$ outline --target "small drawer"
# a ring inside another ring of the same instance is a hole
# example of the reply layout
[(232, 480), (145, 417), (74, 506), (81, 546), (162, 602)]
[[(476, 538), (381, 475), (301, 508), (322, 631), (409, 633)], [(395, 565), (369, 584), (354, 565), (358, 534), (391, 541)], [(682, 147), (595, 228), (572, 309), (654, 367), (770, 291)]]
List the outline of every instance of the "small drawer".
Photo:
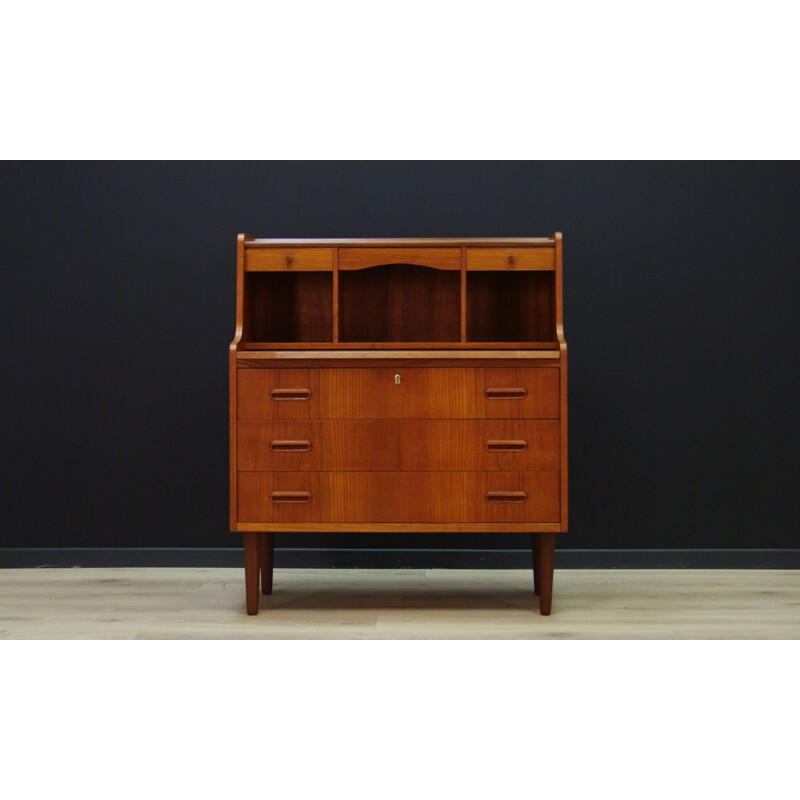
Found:
[(329, 248), (245, 248), (245, 270), (253, 272), (296, 271), (300, 272), (333, 271), (333, 250)]
[(555, 250), (551, 247), (505, 248), (467, 248), (467, 270), (492, 271), (520, 271), (555, 270)]
[(339, 270), (359, 270), (380, 265), (393, 264), (409, 264), (443, 270), (460, 271), (461, 257), (460, 248), (427, 247), (371, 248), (342, 248), (339, 252)]

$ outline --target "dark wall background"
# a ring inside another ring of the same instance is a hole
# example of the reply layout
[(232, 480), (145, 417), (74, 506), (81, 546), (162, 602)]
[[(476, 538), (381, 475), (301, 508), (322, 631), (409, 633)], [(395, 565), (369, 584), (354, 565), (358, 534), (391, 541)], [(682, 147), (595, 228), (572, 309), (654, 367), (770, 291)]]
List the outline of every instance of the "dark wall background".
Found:
[[(566, 335), (570, 350), (570, 535), (560, 540), (563, 548), (782, 548), (798, 546), (797, 484), (800, 471), (798, 348), (800, 338), (800, 167), (782, 163), (408, 163), (51, 163), (6, 163), (0, 167), (2, 284), (2, 494), (0, 547), (228, 547), (239, 543), (227, 530), (227, 348), (235, 326), (235, 235), (242, 230), (262, 237), (424, 236), (538, 236), (564, 232)], [(521, 537), (302, 535), (290, 539), (294, 546), (520, 547)]]

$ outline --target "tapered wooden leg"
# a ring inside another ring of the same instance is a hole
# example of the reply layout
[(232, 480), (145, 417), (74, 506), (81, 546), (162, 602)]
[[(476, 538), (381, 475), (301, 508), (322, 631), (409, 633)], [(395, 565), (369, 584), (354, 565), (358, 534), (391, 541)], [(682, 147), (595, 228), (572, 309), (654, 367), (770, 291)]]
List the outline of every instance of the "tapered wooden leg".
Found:
[(263, 594), (268, 595), (272, 593), (273, 573), (274, 538), (272, 532), (266, 532), (261, 535), (261, 584)]
[(534, 591), (536, 595), (539, 595), (539, 580), (538, 571), (537, 548), (537, 538), (538, 534), (531, 534), (531, 544), (533, 568), (534, 580)]
[(259, 578), (260, 556), (260, 540), (261, 534), (257, 532), (247, 532), (243, 533), (244, 541), (244, 552), (247, 614), (257, 615), (259, 607)]
[(555, 533), (539, 533), (534, 535), (535, 566), (535, 574), (539, 597), (541, 615), (551, 615), (552, 597), (555, 542)]

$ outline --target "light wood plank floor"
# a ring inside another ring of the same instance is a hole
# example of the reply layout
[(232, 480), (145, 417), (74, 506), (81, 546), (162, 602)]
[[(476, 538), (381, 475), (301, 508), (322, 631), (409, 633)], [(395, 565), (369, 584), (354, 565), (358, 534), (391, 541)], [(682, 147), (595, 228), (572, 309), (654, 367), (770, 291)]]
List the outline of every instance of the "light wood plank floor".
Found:
[(260, 614), (251, 618), (244, 613), (244, 577), (241, 569), (120, 568), (116, 569), (0, 569), (0, 639), (466, 639), (800, 639), (800, 571), (752, 570), (556, 570), (552, 617), (540, 617), (529, 570), (369, 570), (297, 569), (275, 570), (274, 595), (262, 597)]

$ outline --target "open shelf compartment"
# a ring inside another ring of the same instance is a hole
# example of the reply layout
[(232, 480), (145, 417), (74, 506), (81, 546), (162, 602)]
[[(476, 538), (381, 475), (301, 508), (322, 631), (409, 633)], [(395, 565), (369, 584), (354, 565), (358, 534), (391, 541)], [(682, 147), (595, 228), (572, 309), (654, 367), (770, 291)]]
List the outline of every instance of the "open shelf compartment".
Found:
[(333, 280), (332, 271), (316, 272), (249, 272), (244, 275), (245, 285), (243, 316), (243, 330), (245, 347), (277, 342), (284, 343), (321, 343), (333, 341)]
[(339, 272), (339, 338), (341, 342), (410, 343), (460, 342), (461, 305), (461, 272), (452, 270), (442, 270), (407, 264), (387, 264), (368, 268)]
[(474, 343), (509, 342), (547, 344), (556, 341), (555, 273), (551, 271), (468, 271), (466, 292), (467, 342)]

